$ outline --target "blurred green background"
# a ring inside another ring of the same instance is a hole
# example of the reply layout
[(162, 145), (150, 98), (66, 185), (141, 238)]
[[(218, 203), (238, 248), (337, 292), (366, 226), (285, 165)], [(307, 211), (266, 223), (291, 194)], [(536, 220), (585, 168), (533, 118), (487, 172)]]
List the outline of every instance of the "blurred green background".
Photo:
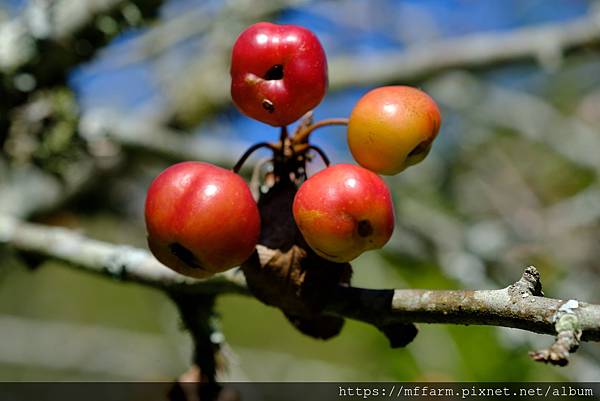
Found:
[[(110, 1), (116, 6), (94, 8), (97, 2), (57, 2), (4, 0), (0, 2), (0, 75), (4, 97), (0, 104), (0, 211), (46, 224), (66, 226), (108, 242), (146, 247), (142, 212), (146, 187), (161, 169), (178, 160), (201, 159), (230, 168), (246, 146), (260, 140), (276, 140), (278, 131), (239, 115), (228, 99), (228, 52), (238, 32), (259, 19), (301, 24), (317, 33), (329, 55), (332, 90), (315, 112), (317, 118), (348, 116), (354, 103), (370, 88), (385, 84), (408, 84), (422, 87), (442, 106), (443, 122), (439, 137), (426, 161), (388, 180), (394, 194), (398, 222), (392, 240), (380, 251), (364, 254), (354, 264), (354, 285), (372, 288), (493, 289), (515, 282), (528, 264), (539, 268), (546, 295), (600, 303), (600, 54), (598, 37), (564, 50), (552, 35), (540, 52), (499, 62), (449, 64), (432, 56), (428, 70), (406, 70), (411, 57), (470, 39), (489, 41), (521, 30), (542, 26), (559, 27), (599, 18), (597, 1), (342, 0), (338, 1)], [(171, 380), (189, 368), (192, 347), (170, 300), (162, 292), (83, 273), (54, 261), (31, 263), (7, 247), (0, 247), (0, 380)], [(227, 380), (278, 381), (501, 381), (600, 380), (600, 347), (586, 342), (567, 368), (558, 368), (531, 362), (526, 352), (547, 346), (552, 338), (512, 329), (421, 324), (418, 338), (405, 349), (390, 349), (385, 337), (371, 326), (348, 320), (340, 337), (323, 343), (296, 332), (279, 311), (248, 297), (224, 294), (216, 302), (222, 329), (231, 348)], [(313, 140), (329, 153), (334, 163), (351, 161), (342, 127), (318, 131)], [(82, 20), (88, 30), (72, 30), (58, 22)], [(56, 37), (61, 46), (48, 46), (44, 40)], [(20, 41), (25, 26), (33, 39)], [(391, 60), (387, 73), (376, 68)]]

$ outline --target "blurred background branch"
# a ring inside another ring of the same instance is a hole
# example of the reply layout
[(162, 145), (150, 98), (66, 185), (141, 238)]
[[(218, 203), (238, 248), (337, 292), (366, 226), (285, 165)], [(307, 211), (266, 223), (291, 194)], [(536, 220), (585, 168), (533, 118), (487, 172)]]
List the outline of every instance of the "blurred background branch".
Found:
[(331, 60), (332, 88), (336, 89), (356, 85), (372, 85), (381, 82), (414, 82), (450, 69), (467, 69), (490, 68), (503, 64), (530, 61), (539, 63), (543, 68), (554, 69), (559, 68), (564, 56), (571, 52), (600, 45), (600, 12), (596, 10), (575, 20), (562, 23), (547, 24), (543, 26), (527, 27), (506, 32), (479, 33), (453, 39), (447, 39), (429, 43), (415, 45), (400, 51), (382, 51), (375, 55), (366, 59), (360, 57), (340, 56)]

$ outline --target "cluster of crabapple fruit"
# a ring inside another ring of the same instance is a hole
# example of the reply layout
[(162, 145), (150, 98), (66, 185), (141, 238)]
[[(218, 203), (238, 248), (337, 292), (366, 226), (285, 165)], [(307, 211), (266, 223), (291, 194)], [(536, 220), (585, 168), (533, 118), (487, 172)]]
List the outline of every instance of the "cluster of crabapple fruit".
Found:
[[(389, 86), (376, 88), (365, 95), (357, 102), (348, 119), (332, 119), (312, 124), (312, 118), (300, 125), (293, 138), (287, 138), (287, 125), (300, 119), (321, 102), (327, 89), (328, 80), (326, 55), (317, 37), (311, 31), (299, 26), (261, 22), (251, 26), (241, 33), (233, 47), (231, 62), (231, 93), (234, 104), (245, 115), (275, 127), (282, 127), (282, 138), (278, 144), (268, 144), (274, 150), (280, 150), (286, 143), (295, 153), (317, 149), (324, 156), (321, 150), (308, 144), (308, 136), (314, 129), (331, 124), (347, 124), (347, 141), (353, 157), (359, 165), (341, 164), (330, 166), (301, 182), (293, 200), (292, 216), (307, 244), (322, 258), (335, 262), (349, 262), (367, 250), (380, 248), (390, 239), (394, 225), (394, 210), (389, 188), (379, 175), (395, 175), (426, 157), (438, 132), (441, 121), (439, 109), (433, 99), (421, 90), (406, 86)], [(242, 264), (254, 252), (261, 230), (260, 212), (247, 184), (237, 173), (238, 167), (231, 171), (203, 162), (183, 162), (167, 168), (152, 183), (147, 194), (145, 213), (149, 247), (159, 261), (178, 272), (194, 277), (203, 278)]]

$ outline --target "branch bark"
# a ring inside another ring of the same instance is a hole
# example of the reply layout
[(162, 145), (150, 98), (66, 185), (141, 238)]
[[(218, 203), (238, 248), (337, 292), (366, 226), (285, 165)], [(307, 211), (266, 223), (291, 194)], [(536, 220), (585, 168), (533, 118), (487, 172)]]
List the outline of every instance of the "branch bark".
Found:
[[(329, 304), (323, 309), (326, 314), (357, 320), (376, 326), (389, 338), (392, 344), (400, 345), (404, 339), (397, 336), (410, 323), (437, 323), (487, 325), (517, 328), (535, 333), (557, 335), (557, 342), (548, 349), (531, 354), (534, 359), (564, 365), (568, 360), (569, 353), (577, 348), (579, 338), (583, 341), (600, 341), (600, 306), (573, 300), (566, 301), (543, 297), (539, 275), (535, 268), (528, 267), (519, 281), (503, 289), (488, 290), (367, 289), (340, 285), (330, 298)], [(77, 268), (112, 277), (123, 281), (134, 282), (175, 293), (205, 294), (234, 293), (249, 295), (242, 275), (236, 271), (230, 271), (207, 280), (197, 280), (180, 275), (163, 266), (147, 251), (129, 246), (117, 245), (88, 238), (72, 230), (23, 222), (8, 216), (0, 215), (0, 244), (5, 244), (21, 252), (31, 253), (63, 261)], [(557, 353), (557, 343), (569, 352)], [(577, 339), (577, 344), (570, 340), (566, 341), (566, 337)]]
[(242, 275), (232, 271), (216, 276), (208, 280), (198, 280), (178, 274), (159, 263), (148, 251), (125, 245), (117, 245), (89, 238), (73, 230), (24, 222), (6, 215), (0, 215), (0, 244), (4, 243), (21, 252), (39, 255), (52, 259), (62, 261), (74, 267), (128, 282), (134, 282), (165, 290), (195, 293), (246, 293), (245, 281)]
[[(447, 291), (411, 289), (381, 290), (374, 290), (349, 287), (340, 287), (334, 297), (335, 301), (326, 309), (331, 313), (382, 326), (395, 323), (440, 323), (490, 325), (517, 328), (541, 334), (556, 334), (555, 325), (559, 310), (566, 301), (544, 297), (524, 288), (522, 284), (529, 276), (538, 274), (534, 267), (529, 267), (519, 281), (507, 288), (496, 290), (451, 290)], [(578, 302), (578, 307), (572, 312), (578, 318), (578, 326), (582, 333), (582, 341), (600, 341), (600, 305)]]

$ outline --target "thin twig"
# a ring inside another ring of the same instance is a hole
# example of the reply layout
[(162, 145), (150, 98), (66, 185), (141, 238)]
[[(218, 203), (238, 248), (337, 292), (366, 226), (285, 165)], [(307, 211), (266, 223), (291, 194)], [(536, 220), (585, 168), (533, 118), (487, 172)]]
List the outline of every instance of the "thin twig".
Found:
[(240, 158), (232, 169), (234, 173), (238, 173), (241, 169), (248, 158), (257, 150), (263, 148), (267, 148), (276, 151), (277, 147), (271, 143), (265, 142), (261, 142), (255, 144), (248, 148)]
[(311, 145), (307, 148), (310, 150), (313, 150), (318, 153), (322, 160), (325, 165), (328, 166), (330, 165), (330, 161), (328, 157), (324, 151), (319, 147), (315, 145)]
[(559, 366), (563, 366), (568, 364), (569, 355), (578, 349), (581, 341), (582, 333), (579, 316), (575, 312), (580, 306), (578, 301), (574, 300), (570, 300), (562, 304), (552, 319), (556, 321), (555, 326), (557, 334), (555, 342), (547, 348), (539, 351), (531, 352), (530, 357), (536, 361), (548, 363)]
[(326, 126), (339, 125), (348, 125), (349, 119), (347, 118), (331, 118), (322, 120), (307, 127), (299, 130), (294, 137), (294, 143), (302, 143), (307, 141), (313, 131)]

